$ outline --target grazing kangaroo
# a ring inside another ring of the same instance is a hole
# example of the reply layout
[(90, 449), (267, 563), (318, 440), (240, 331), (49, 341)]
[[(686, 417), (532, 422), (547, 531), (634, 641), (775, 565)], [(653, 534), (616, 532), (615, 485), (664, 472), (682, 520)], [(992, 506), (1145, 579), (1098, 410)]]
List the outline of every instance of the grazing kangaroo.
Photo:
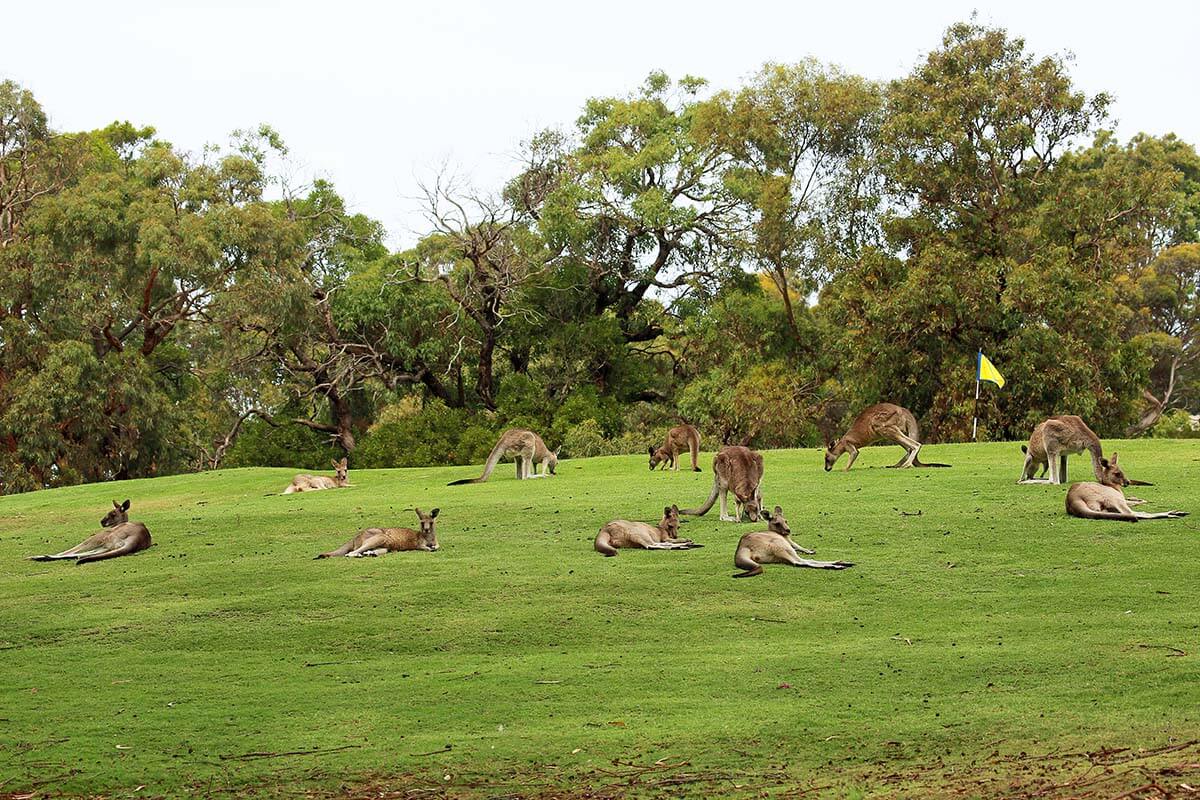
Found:
[(369, 528), (362, 531), (337, 550), (319, 554), (314, 559), (320, 559), (341, 556), (351, 557), (378, 556), (388, 552), (419, 550), (433, 552), (439, 549), (435, 527), (435, 520), (439, 513), (440, 508), (435, 508), (427, 515), (419, 509), (414, 509), (419, 519), (420, 531), (409, 528)]
[(1087, 450), (1091, 456), (1096, 481), (1104, 483), (1103, 457), (1101, 443), (1098, 437), (1078, 415), (1057, 415), (1049, 418), (1038, 425), (1031, 435), (1028, 446), (1021, 446), (1026, 457), (1020, 483), (1044, 483), (1046, 479), (1034, 478), (1035, 471), (1048, 466), (1049, 476), (1048, 483), (1063, 484), (1067, 476), (1067, 457)]
[(1066, 510), (1069, 515), (1086, 519), (1098, 519), (1136, 522), (1140, 520), (1171, 519), (1187, 516), (1187, 512), (1171, 511), (1156, 513), (1134, 512), (1131, 507), (1131, 501), (1123, 495), (1123, 487), (1132, 484), (1124, 475), (1118, 464), (1118, 456), (1115, 451), (1110, 459), (1101, 458), (1101, 481), (1076, 483), (1071, 485), (1066, 496)]
[(814, 551), (796, 545), (790, 538), (790, 529), (779, 506), (775, 506), (774, 511), (767, 515), (768, 531), (749, 533), (742, 536), (736, 549), (734, 559), (735, 567), (743, 571), (731, 577), (742, 578), (757, 576), (763, 572), (762, 564), (783, 563), (793, 566), (826, 569), (845, 569), (854, 563), (841, 561), (831, 562), (810, 560), (798, 557), (800, 553), (812, 555)]
[(74, 559), (76, 564), (82, 564), (122, 556), (148, 548), (152, 543), (150, 533), (146, 526), (139, 522), (129, 523), (127, 512), (130, 506), (130, 500), (126, 499), (122, 505), (113, 500), (114, 508), (102, 518), (101, 525), (104, 530), (87, 538), (77, 546), (56, 554), (49, 555), (31, 556), (28, 560), (43, 561)]
[(282, 493), (284, 494), (348, 487), (348, 459), (344, 457), (331, 462), (335, 470), (335, 478), (302, 474), (295, 476), (289, 486)]
[[(712, 492), (702, 507), (679, 511), (685, 515), (702, 516), (710, 510), (719, 495), (720, 499), (720, 521), (740, 522), (744, 510), (752, 523), (759, 520), (762, 505), (760, 485), (763, 474), (763, 458), (760, 454), (744, 446), (724, 446), (713, 459), (714, 478)], [(730, 491), (734, 493), (736, 516), (730, 516), (727, 509), (727, 496)]]
[(922, 444), (919, 440), (919, 427), (914, 415), (908, 410), (892, 403), (881, 403), (872, 406), (860, 413), (846, 433), (835, 442), (828, 442), (825, 457), (825, 471), (830, 471), (843, 453), (849, 453), (849, 459), (844, 471), (849, 471), (857, 457), (860, 448), (882, 440), (892, 441), (902, 446), (907, 453), (890, 468), (931, 467), (950, 467), (948, 464), (921, 462), (918, 457)]
[[(482, 474), (477, 478), (452, 481), (448, 486), (482, 483), (488, 479), (501, 459), (507, 456), (514, 456), (518, 480), (544, 477), (555, 474), (558, 461), (557, 451), (550, 451), (540, 436), (529, 430), (513, 428), (504, 432), (489, 455)], [(541, 465), (542, 469), (541, 475), (537, 473), (535, 462)]]
[(670, 550), (698, 548), (703, 546), (690, 540), (678, 538), (679, 520), (679, 508), (675, 505), (664, 508), (662, 520), (655, 526), (640, 522), (632, 522), (625, 520), (615, 520), (604, 525), (596, 536), (594, 547), (596, 551), (607, 557), (616, 556), (618, 548), (635, 548), (657, 550)]
[(686, 450), (690, 451), (693, 472), (701, 472), (697, 464), (700, 445), (700, 438), (698, 429), (691, 425), (686, 423), (670, 429), (663, 445), (656, 449), (652, 444), (649, 448), (649, 467), (652, 472), (661, 462), (664, 470), (669, 466), (672, 471), (678, 471), (679, 465), (679, 456)]

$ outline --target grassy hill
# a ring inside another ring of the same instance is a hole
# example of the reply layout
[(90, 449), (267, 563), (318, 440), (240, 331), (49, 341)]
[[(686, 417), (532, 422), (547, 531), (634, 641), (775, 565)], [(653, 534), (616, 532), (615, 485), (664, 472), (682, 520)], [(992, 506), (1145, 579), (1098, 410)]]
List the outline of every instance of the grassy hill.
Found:
[[(351, 471), (351, 489), (278, 497), (294, 470), (250, 469), (62, 489), (0, 499), (0, 791), (123, 797), (396, 790), (399, 796), (557, 795), (592, 786), (592, 796), (745, 794), (783, 796), (800, 786), (819, 794), (998, 793), (1071, 781), (1117, 794), (1151, 780), (1127, 765), (1171, 768), (1195, 781), (1198, 758), (1178, 746), (1200, 737), (1200, 517), (1133, 525), (1067, 519), (1061, 486), (1015, 486), (1022, 460), (1016, 444), (929, 446), (922, 456), (954, 464), (952, 470), (890, 470), (899, 448), (866, 449), (851, 473), (823, 473), (817, 450), (766, 452), (765, 501), (783, 506), (797, 540), (824, 558), (857, 562), (844, 573), (771, 567), (762, 578), (731, 580), (737, 537), (763, 525), (719, 523), (715, 511), (681, 529), (706, 547), (684, 552), (627, 551), (605, 560), (590, 548), (598, 526), (614, 517), (656, 521), (665, 503), (698, 504), (711, 486), (710, 453), (701, 473), (648, 473), (644, 456), (563, 461), (555, 478), (517, 483), (508, 464), (483, 486), (445, 487), (477, 468)], [(1141, 441), (1116, 444), (1128, 475), (1157, 483), (1135, 491), (1155, 509), (1200, 509), (1200, 442)], [(129, 498), (157, 544), (136, 556), (83, 566), (23, 561), (22, 556), (65, 549), (93, 531), (112, 500)], [(412, 506), (439, 507), (440, 552), (312, 561), (367, 525), (414, 525)], [(1086, 458), (1075, 457), (1071, 478), (1091, 477)]]

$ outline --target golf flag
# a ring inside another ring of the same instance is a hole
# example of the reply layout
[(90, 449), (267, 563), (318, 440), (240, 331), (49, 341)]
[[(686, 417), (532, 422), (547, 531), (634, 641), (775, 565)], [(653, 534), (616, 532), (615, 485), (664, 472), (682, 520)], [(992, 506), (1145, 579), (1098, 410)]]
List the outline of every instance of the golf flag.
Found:
[(990, 382), (1002, 389), (1005, 384), (1005, 380), (1001, 374), (988, 358), (979, 350), (977, 360), (977, 381), (986, 382)]

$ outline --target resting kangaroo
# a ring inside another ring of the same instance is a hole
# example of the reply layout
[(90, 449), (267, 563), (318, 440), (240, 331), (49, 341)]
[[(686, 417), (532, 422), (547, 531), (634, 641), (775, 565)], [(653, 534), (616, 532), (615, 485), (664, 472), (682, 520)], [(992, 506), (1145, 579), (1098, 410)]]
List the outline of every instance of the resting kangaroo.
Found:
[(605, 524), (600, 530), (594, 542), (594, 549), (606, 557), (617, 556), (617, 548), (634, 548), (659, 550), (691, 549), (703, 546), (686, 539), (677, 539), (679, 526), (679, 509), (673, 505), (664, 508), (662, 519), (656, 527), (647, 523), (616, 520)]
[[(490, 476), (501, 459), (507, 456), (515, 456), (517, 480), (545, 477), (555, 473), (558, 460), (557, 451), (552, 452), (547, 447), (541, 437), (529, 430), (513, 428), (504, 432), (489, 455), (482, 474), (478, 478), (457, 480), (449, 483), (450, 486), (485, 482)], [(542, 470), (541, 474), (537, 474), (535, 462), (541, 464)]]
[(892, 441), (902, 446), (907, 453), (891, 468), (928, 467), (947, 467), (951, 465), (938, 463), (922, 463), (918, 457), (922, 444), (919, 440), (919, 429), (915, 416), (908, 410), (892, 403), (881, 403), (872, 406), (860, 413), (846, 433), (835, 442), (828, 442), (825, 457), (825, 470), (830, 471), (843, 453), (849, 453), (849, 460), (844, 470), (849, 471), (857, 457), (860, 448), (882, 440)]
[(827, 562), (800, 558), (799, 553), (814, 554), (812, 550), (800, 547), (790, 539), (790, 529), (780, 507), (776, 506), (766, 517), (769, 531), (749, 533), (742, 536), (735, 552), (734, 560), (735, 566), (744, 572), (733, 574), (735, 578), (753, 577), (763, 573), (762, 565), (770, 563), (784, 563), (792, 566), (825, 569), (843, 569), (853, 566), (853, 562)]
[(1033, 478), (1038, 469), (1048, 467), (1050, 484), (1063, 484), (1067, 479), (1067, 456), (1087, 450), (1091, 456), (1094, 473), (1097, 481), (1103, 484), (1105, 479), (1101, 442), (1096, 434), (1077, 415), (1057, 415), (1049, 418), (1038, 425), (1031, 435), (1028, 446), (1021, 446), (1026, 456), (1020, 483), (1042, 483), (1046, 480)]
[(1066, 496), (1066, 510), (1069, 515), (1086, 519), (1100, 519), (1133, 522), (1144, 520), (1181, 518), (1188, 512), (1172, 511), (1156, 513), (1136, 512), (1132, 510), (1130, 500), (1123, 495), (1123, 487), (1131, 484), (1118, 465), (1118, 456), (1115, 451), (1110, 459), (1101, 458), (1101, 481), (1076, 483), (1070, 486)]
[(319, 559), (340, 556), (353, 557), (378, 556), (388, 552), (419, 550), (433, 552), (439, 549), (435, 527), (435, 519), (441, 509), (435, 508), (427, 515), (419, 509), (414, 509), (419, 519), (420, 527), (419, 531), (408, 528), (368, 528), (359, 533), (344, 545), (336, 550), (319, 554), (314, 558)]
[[(719, 495), (720, 499), (720, 521), (740, 522), (744, 509), (751, 522), (758, 522), (761, 511), (761, 494), (760, 485), (763, 474), (763, 458), (760, 454), (744, 446), (724, 446), (713, 459), (714, 482), (710, 496), (701, 508), (681, 510), (679, 514), (701, 516), (710, 510)], [(730, 516), (727, 509), (727, 495), (730, 490), (734, 493), (736, 516)]]
[(284, 490), (284, 494), (348, 487), (348, 459), (344, 457), (331, 462), (335, 470), (335, 477), (331, 478), (324, 476), (316, 476), (305, 474), (295, 476), (289, 486)]
[(687, 423), (671, 428), (663, 445), (656, 449), (652, 444), (649, 448), (649, 467), (652, 471), (662, 462), (664, 470), (669, 466), (672, 471), (678, 471), (679, 465), (679, 456), (686, 450), (690, 450), (691, 461), (693, 471), (697, 472), (701, 471), (697, 464), (700, 445), (700, 438), (698, 429)]
[(50, 555), (30, 556), (29, 560), (44, 561), (67, 559), (74, 559), (76, 564), (81, 564), (131, 554), (150, 547), (152, 543), (150, 533), (146, 526), (139, 522), (129, 523), (127, 513), (131, 501), (127, 499), (122, 505), (113, 500), (114, 508), (102, 518), (101, 525), (105, 530), (91, 536), (78, 545), (60, 553)]

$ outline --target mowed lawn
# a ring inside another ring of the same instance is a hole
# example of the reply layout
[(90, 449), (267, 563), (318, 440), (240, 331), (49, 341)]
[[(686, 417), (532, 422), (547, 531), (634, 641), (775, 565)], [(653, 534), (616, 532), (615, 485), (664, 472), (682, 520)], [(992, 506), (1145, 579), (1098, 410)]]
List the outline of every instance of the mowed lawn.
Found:
[[(824, 473), (817, 449), (765, 452), (764, 500), (783, 506), (796, 542), (858, 566), (842, 572), (769, 567), (763, 577), (733, 581), (732, 553), (739, 536), (765, 525), (719, 523), (716, 509), (681, 528), (704, 549), (598, 556), (590, 544), (600, 524), (615, 518), (657, 521), (664, 504), (699, 505), (711, 488), (711, 453), (702, 454), (703, 473), (649, 473), (644, 456), (562, 461), (556, 477), (518, 483), (506, 462), (487, 484), (447, 487), (447, 480), (478, 474), (478, 467), (353, 471), (348, 489), (278, 497), (295, 470), (247, 469), (54, 490), (0, 499), (0, 792), (152, 797), (227, 792), (281, 794), (421, 786), (448, 796), (569, 792), (586, 785), (668, 796), (782, 792), (786, 787), (824, 787), (824, 794), (932, 794), (946, 774), (1003, 773), (1021, 755), (1167, 747), (1200, 737), (1200, 441), (1113, 442), (1127, 475), (1156, 483), (1132, 491), (1151, 501), (1143, 510), (1191, 509), (1188, 519), (1128, 524), (1067, 519), (1061, 486), (1016, 486), (1023, 458), (1016, 443), (927, 446), (923, 459), (952, 463), (953, 469), (891, 470), (900, 449), (866, 449), (851, 472)], [(82, 566), (21, 560), (74, 545), (94, 530), (113, 499), (132, 498), (131, 518), (148, 524), (156, 546), (134, 556)], [(441, 552), (313, 561), (366, 525), (415, 525), (411, 507), (438, 508)], [(1071, 478), (1090, 479), (1089, 461), (1073, 457)]]

